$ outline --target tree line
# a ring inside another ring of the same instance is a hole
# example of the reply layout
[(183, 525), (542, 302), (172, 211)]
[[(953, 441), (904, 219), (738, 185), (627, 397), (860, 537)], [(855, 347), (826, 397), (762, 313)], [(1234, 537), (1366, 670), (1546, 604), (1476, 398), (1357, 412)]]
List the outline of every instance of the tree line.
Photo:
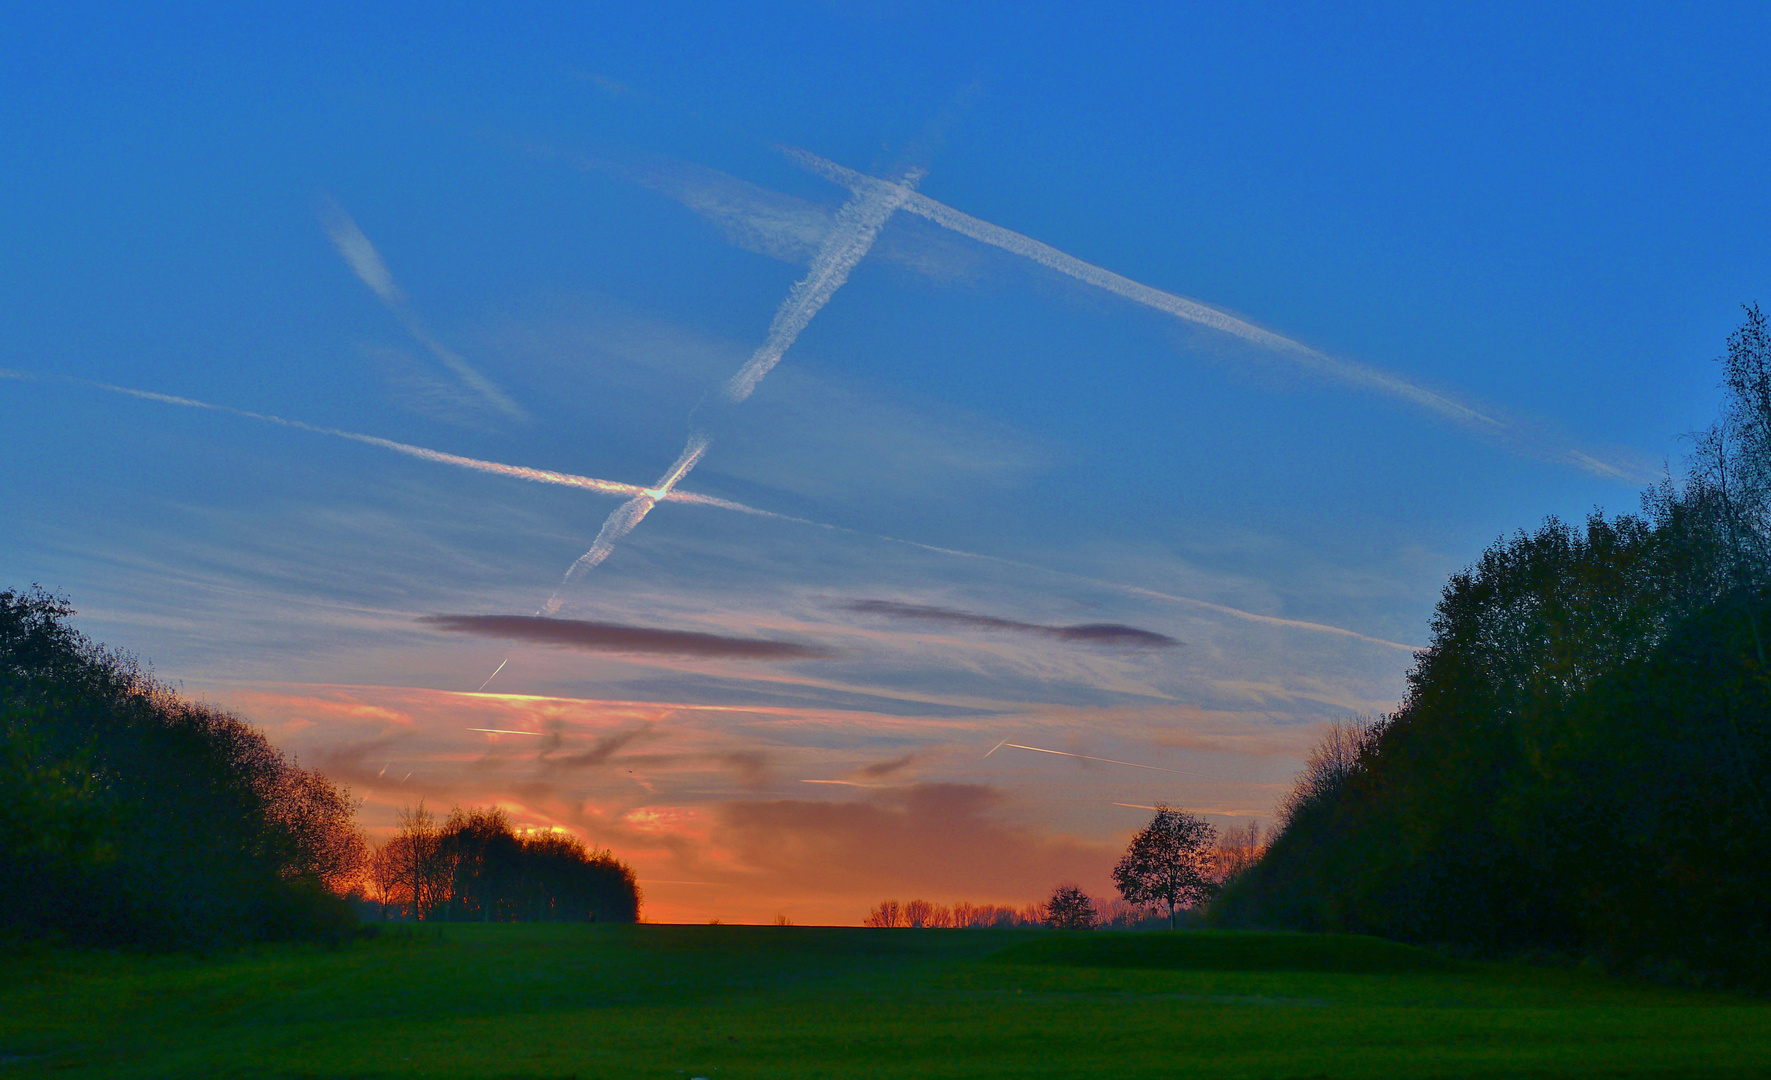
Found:
[(406, 814), (397, 836), (374, 849), (354, 821), (359, 800), (322, 774), (292, 761), (239, 716), (185, 700), (151, 676), (134, 656), (93, 642), (67, 625), (74, 611), (65, 599), (35, 587), (0, 592), (0, 938), (206, 952), (266, 940), (340, 940), (356, 931), (358, 916), (348, 897), (374, 890), (378, 903), (415, 918), (635, 921), (641, 897), (632, 872), (608, 851), (591, 851), (570, 836), (519, 837), (502, 811), (456, 811), (441, 823), (420, 806)]
[(1019, 907), (962, 903), (949, 907), (924, 900), (879, 902), (861, 921), (864, 926), (878, 928), (975, 929), (1033, 927), (1060, 929), (1148, 929), (1160, 924), (1174, 929), (1180, 912), (1197, 909), (1258, 862), (1265, 845), (1265, 832), (1256, 821), (1219, 832), (1199, 816), (1158, 804), (1152, 823), (1135, 836), (1113, 874), (1120, 898), (1095, 900), (1073, 883), (1060, 884), (1047, 900)]
[(1403, 704), (1387, 717), (1337, 726), (1312, 755), (1268, 854), (1221, 896), (1213, 915), (1221, 925), (1363, 932), (1491, 954), (1545, 952), (1596, 959), (1616, 969), (1763, 985), (1771, 968), (1771, 861), (1764, 856), (1771, 829), (1771, 665), (1771, 333), (1754, 305), (1722, 357), (1724, 404), (1717, 422), (1697, 439), (1689, 473), (1644, 492), (1641, 512), (1608, 517), (1596, 511), (1579, 527), (1550, 517), (1536, 530), (1501, 538), (1447, 583), (1431, 624), (1430, 646), (1416, 655)]
[(502, 809), (455, 808), (441, 821), (421, 803), (401, 812), (398, 832), (370, 854), (367, 879), (380, 915), (434, 921), (637, 921), (642, 895), (632, 870), (606, 850), (592, 850), (569, 834), (519, 835)]

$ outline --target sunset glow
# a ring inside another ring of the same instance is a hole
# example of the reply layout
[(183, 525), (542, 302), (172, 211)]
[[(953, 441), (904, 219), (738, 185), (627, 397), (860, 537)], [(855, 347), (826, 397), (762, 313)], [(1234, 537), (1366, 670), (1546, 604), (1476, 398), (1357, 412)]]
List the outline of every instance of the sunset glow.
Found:
[(1448, 581), (1498, 535), (1638, 507), (1642, 486), (1680, 471), (1715, 409), (1716, 355), (1746, 301), (1771, 299), (1759, 70), (1727, 18), (1622, 16), (1596, 43), (1585, 18), (1208, 10), (1091, 13), (889, 4), (802, 5), (768, 13), (615, 5), (548, 15), (290, 11), (234, 22), (32, 14), (5, 75), (22, 107), (6, 184), (2, 589), (39, 583), (68, 597), (80, 632), (135, 657), (177, 693), (231, 711), (362, 800), (360, 824), (378, 842), (412, 809), (502, 808), (517, 829), (568, 833), (634, 868), (652, 921), (854, 923), (886, 897), (1025, 907), (1065, 881), (1110, 898), (1115, 860), (1159, 804), (1199, 812), (1217, 829), (1268, 824), (1327, 726), (1398, 706)]

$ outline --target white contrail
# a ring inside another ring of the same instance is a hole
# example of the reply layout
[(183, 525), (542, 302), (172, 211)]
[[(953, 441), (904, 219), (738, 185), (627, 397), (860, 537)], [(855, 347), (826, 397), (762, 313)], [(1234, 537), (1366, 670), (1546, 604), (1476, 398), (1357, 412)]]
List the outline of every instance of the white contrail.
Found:
[(480, 684), (475, 693), (482, 692), (485, 688), (508, 663), (508, 657)]
[(500, 411), (516, 419), (527, 419), (527, 413), (462, 357), (437, 339), (411, 309), (403, 292), (399, 289), (379, 252), (346, 211), (335, 201), (328, 200), (321, 209), (322, 224), (335, 247), (356, 276), (400, 319), (409, 333), (462, 381)]
[(716, 507), (752, 515), (811, 524), (819, 524), (716, 497), (672, 488), (662, 494), (655, 488), (572, 474), (513, 465), (447, 453), (366, 434), (316, 425), (301, 421), (202, 401), (195, 399), (86, 380), (68, 380), (97, 389), (161, 403), (212, 411), (375, 446), (423, 460), (526, 481), (571, 487), (602, 494), (630, 498), (649, 496), (664, 500)]
[[(1158, 601), (1188, 605), (1242, 620), (1283, 628), (1331, 634), (1411, 653), (1425, 647), (1392, 641), (1338, 626), (1257, 613), (1187, 596), (1164, 592), (1000, 556), (945, 547), (769, 511), (730, 500), (687, 491), (673, 486), (658, 500), (706, 506), (902, 545), (950, 557), (980, 560), (1062, 577)], [(42, 376), (0, 368), (0, 377), (26, 382), (61, 381), (160, 403), (216, 412), (376, 446), (419, 459), (525, 481), (565, 486), (600, 494), (628, 498), (655, 497), (659, 489), (595, 478), (469, 458), (369, 435), (183, 397), (86, 380)]]
[[(978, 219), (916, 192), (905, 191), (901, 207), (954, 232), (1029, 259), (1048, 268), (1182, 320), (1200, 324), (1266, 348), (1337, 379), (1402, 399), (1467, 427), (1504, 439), (1516, 451), (1624, 482), (1637, 482), (1645, 477), (1575, 449), (1555, 447), (1452, 398), (1362, 364), (1337, 359), (1300, 342), (1265, 329), (1235, 315), (1191, 299), (1154, 288), (1082, 260), (1022, 234)], [(853, 191), (884, 191), (900, 185), (853, 170), (798, 148), (780, 147), (785, 156), (803, 167)]]
[(767, 338), (748, 362), (724, 385), (723, 396), (733, 404), (744, 400), (842, 284), (871, 247), (884, 223), (913, 195), (914, 187), (924, 174), (921, 169), (911, 169), (899, 183), (876, 182), (871, 186), (855, 187), (852, 196), (838, 212), (834, 226), (815, 255), (808, 276), (795, 284), (772, 320)]
[(708, 448), (709, 440), (704, 434), (695, 431), (690, 437), (678, 459), (654, 487), (638, 493), (611, 513), (605, 521), (591, 547), (569, 567), (560, 584), (537, 614), (551, 615), (558, 611), (563, 602), (560, 594), (576, 577), (605, 560), (612, 551), (616, 542), (624, 537), (648, 515), (657, 502), (667, 498), (677, 483), (691, 470)]
[[(835, 226), (819, 249), (806, 277), (795, 283), (773, 318), (765, 342), (723, 387), (720, 395), (727, 403), (741, 403), (781, 358), (813, 318), (845, 282), (856, 264), (865, 256), (888, 218), (902, 205), (923, 173), (913, 168), (899, 183), (854, 193), (838, 213)], [(708, 435), (698, 430), (691, 433), (677, 461), (654, 488), (634, 496), (607, 517), (591, 547), (569, 567), (561, 583), (536, 614), (552, 615), (563, 605), (562, 591), (579, 575), (605, 560), (619, 540), (630, 533), (697, 463), (711, 445)]]
[(1195, 772), (1092, 756), (1005, 742), (997, 748), (1004, 746), (1011, 748), (1113, 764), (1130, 767), (1229, 782), (1244, 782), (1228, 778)]

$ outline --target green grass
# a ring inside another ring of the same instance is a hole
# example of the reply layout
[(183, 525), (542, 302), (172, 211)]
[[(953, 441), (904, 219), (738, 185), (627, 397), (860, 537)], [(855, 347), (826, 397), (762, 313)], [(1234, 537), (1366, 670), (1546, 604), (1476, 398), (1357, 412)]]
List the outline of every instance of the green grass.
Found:
[(1575, 970), (1463, 963), (1374, 939), (1276, 934), (1058, 934), (1036, 931), (886, 931), (832, 928), (510, 925), (459, 925), (366, 941), (339, 951), (286, 947), (212, 960), (44, 950), (0, 960), (0, 1076), (631, 1077), (725, 1080), (753, 1077), (1142, 1077), (1759, 1076), (1771, 1074), (1771, 1006), (1755, 999), (1615, 981)]

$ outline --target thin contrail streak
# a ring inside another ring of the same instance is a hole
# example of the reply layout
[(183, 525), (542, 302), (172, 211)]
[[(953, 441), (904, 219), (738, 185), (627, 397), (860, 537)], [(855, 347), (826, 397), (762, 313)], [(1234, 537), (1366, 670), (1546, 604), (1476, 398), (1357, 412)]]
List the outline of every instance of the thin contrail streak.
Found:
[(509, 734), (527, 735), (538, 736), (545, 733), (539, 732), (505, 729), (496, 729), (472, 727), (468, 727), (466, 730), (477, 732)]
[(483, 691), (488, 684), (501, 672), (508, 662), (508, 656), (480, 685), (475, 692), (477, 693)]
[[(1399, 396), (1463, 423), (1495, 429), (1505, 426), (1499, 421), (1451, 399), (1364, 366), (1337, 360), (1295, 340), (1266, 330), (1232, 314), (1191, 299), (1145, 285), (1075, 257), (1032, 238), (966, 214), (919, 193), (905, 191), (901, 207), (960, 234), (1029, 259), (1058, 272), (1172, 316), (1206, 326), (1296, 358), (1337, 377)], [(784, 154), (801, 166), (853, 191), (888, 189), (892, 183), (853, 170), (798, 148), (782, 147)]]
[(605, 560), (612, 551), (616, 542), (625, 536), (648, 515), (657, 502), (667, 498), (678, 481), (689, 472), (707, 449), (710, 440), (698, 432), (691, 435), (686, 446), (675, 463), (654, 488), (645, 490), (634, 496), (611, 513), (602, 526), (591, 547), (568, 568), (560, 584), (536, 614), (551, 615), (558, 611), (563, 602), (560, 594), (576, 577)]
[[(637, 485), (585, 476), (513, 465), (457, 455), (361, 433), (315, 425), (303, 421), (216, 404), (195, 399), (86, 380), (67, 380), (77, 384), (155, 402), (216, 412), (379, 447), (422, 460), (525, 481), (571, 487), (602, 494), (630, 498), (653, 494), (654, 490)], [(796, 521), (801, 520), (721, 498), (673, 489), (663, 497), (671, 501), (716, 507), (752, 515)]]
[(772, 320), (765, 342), (723, 388), (723, 396), (732, 403), (744, 401), (764, 375), (775, 366), (800, 333), (843, 284), (859, 261), (866, 255), (889, 217), (911, 197), (924, 172), (917, 168), (906, 173), (902, 181), (854, 189), (853, 195), (838, 212), (833, 228), (814, 257), (808, 276), (795, 284)]
[[(871, 247), (884, 223), (904, 202), (923, 173), (911, 169), (900, 182), (884, 188), (855, 192), (839, 211), (835, 228), (820, 247), (805, 278), (795, 283), (772, 319), (766, 340), (721, 389), (721, 398), (732, 405), (745, 400), (842, 284)], [(628, 535), (697, 463), (710, 446), (710, 436), (697, 429), (690, 434), (677, 461), (654, 488), (635, 495), (608, 516), (590, 548), (572, 564), (538, 614), (551, 616), (563, 605), (562, 591), (578, 576), (605, 560), (619, 540)]]
[[(1457, 423), (1500, 438), (1517, 452), (1573, 466), (1598, 475), (1633, 483), (1641, 477), (1576, 449), (1545, 446), (1533, 437), (1452, 398), (1362, 364), (1337, 359), (1295, 340), (1265, 329), (1232, 314), (1191, 299), (1154, 288), (1082, 260), (1025, 235), (978, 219), (917, 192), (905, 191), (901, 208), (967, 237), (1029, 259), (1048, 268), (1182, 320), (1200, 324), (1266, 348), (1337, 379), (1410, 402)], [(890, 189), (892, 182), (855, 171), (798, 148), (780, 147), (784, 154), (802, 167), (853, 191)]]
[[(26, 382), (61, 381), (154, 402), (211, 411), (371, 445), (427, 461), (525, 481), (565, 486), (600, 494), (632, 498), (653, 495), (656, 490), (625, 483), (465, 457), (364, 434), (188, 398), (88, 380), (44, 376), (0, 368), (0, 377)], [(1192, 606), (1241, 620), (1290, 629), (1331, 634), (1411, 653), (1424, 647), (1391, 641), (1333, 625), (1260, 614), (1191, 597), (1182, 596), (1000, 556), (949, 548), (770, 511), (673, 487), (663, 495), (663, 500), (707, 506), (911, 547), (950, 557), (980, 560), (1061, 577), (1164, 602)]]
[(338, 252), (355, 274), (403, 324), (411, 336), (429, 351), (464, 383), (501, 411), (516, 419), (528, 419), (527, 414), (478, 370), (434, 336), (413, 311), (376, 248), (345, 210), (336, 201), (328, 200), (321, 209), (322, 224)]
[(1229, 778), (1189, 771), (1092, 756), (1005, 742), (998, 745), (1048, 754), (1082, 759), (1136, 768), (1229, 782), (1244, 782)]

